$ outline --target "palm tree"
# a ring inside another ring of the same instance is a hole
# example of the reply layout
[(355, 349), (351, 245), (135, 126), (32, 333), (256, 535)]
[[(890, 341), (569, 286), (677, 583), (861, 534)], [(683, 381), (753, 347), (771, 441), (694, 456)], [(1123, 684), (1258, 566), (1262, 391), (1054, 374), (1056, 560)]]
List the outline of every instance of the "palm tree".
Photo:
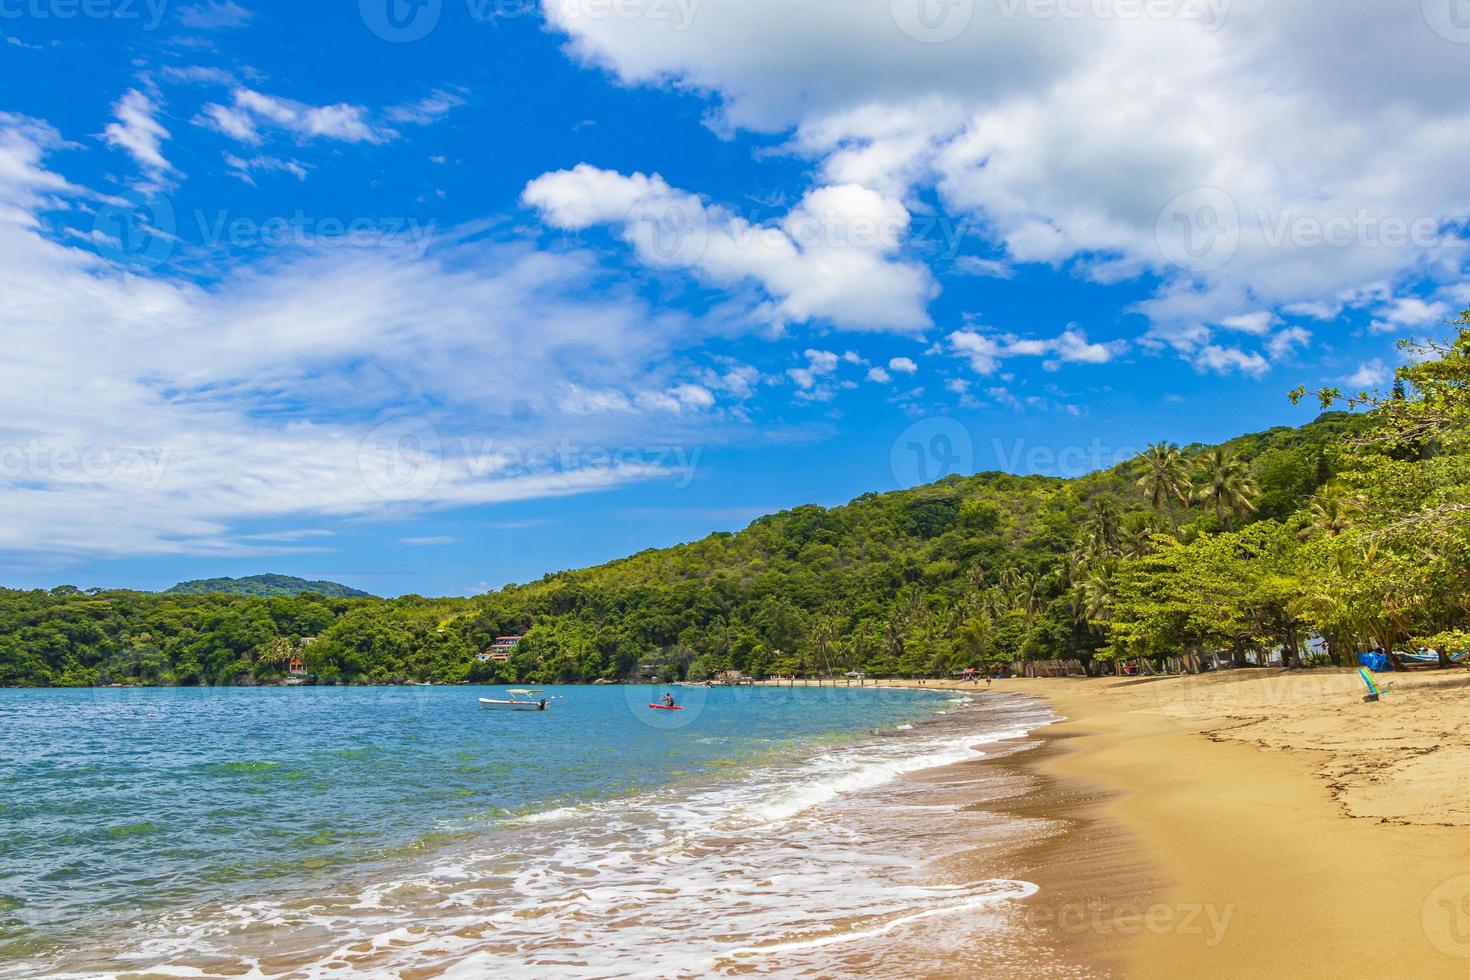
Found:
[(1092, 556), (1108, 557), (1115, 555), (1120, 551), (1123, 531), (1122, 518), (1116, 501), (1110, 496), (1100, 496), (1092, 502), (1092, 511), (1084, 531), (1086, 543)]
[(1345, 533), (1364, 512), (1365, 503), (1362, 497), (1336, 494), (1317, 494), (1310, 503), (1307, 516), (1308, 522), (1299, 533), (1300, 540), (1305, 541), (1319, 537), (1336, 538)]
[(1193, 496), (1198, 501), (1212, 506), (1228, 528), (1233, 516), (1243, 516), (1256, 510), (1254, 498), (1260, 490), (1249, 473), (1247, 465), (1222, 446), (1216, 446), (1206, 458), (1199, 471)]
[(818, 622), (812, 633), (812, 642), (815, 655), (824, 672), (828, 674), (832, 673), (833, 652), (839, 640), (841, 633), (840, 627), (836, 620), (830, 617), (823, 617)]
[(1018, 594), (1019, 606), (1023, 611), (1028, 623), (1041, 613), (1046, 606), (1047, 596), (1047, 580), (1045, 576), (1029, 573), (1024, 576), (1018, 586)]
[(989, 617), (984, 615), (967, 619), (957, 630), (955, 636), (956, 647), (966, 661), (965, 666), (970, 667), (983, 662), (988, 653), (994, 630), (993, 624)]
[(276, 637), (260, 648), (256, 655), (256, 662), (262, 667), (275, 667), (287, 664), (290, 660), (295, 648), (288, 637)]
[(1171, 528), (1177, 530), (1177, 520), (1174, 509), (1176, 502), (1187, 505), (1193, 486), (1187, 474), (1185, 459), (1179, 447), (1167, 442), (1162, 442), (1151, 446), (1137, 457), (1145, 466), (1145, 474), (1136, 482), (1156, 513), (1167, 511)]
[(1088, 622), (1101, 622), (1110, 618), (1110, 612), (1114, 597), (1113, 569), (1106, 563), (1096, 568), (1078, 587), (1081, 610)]

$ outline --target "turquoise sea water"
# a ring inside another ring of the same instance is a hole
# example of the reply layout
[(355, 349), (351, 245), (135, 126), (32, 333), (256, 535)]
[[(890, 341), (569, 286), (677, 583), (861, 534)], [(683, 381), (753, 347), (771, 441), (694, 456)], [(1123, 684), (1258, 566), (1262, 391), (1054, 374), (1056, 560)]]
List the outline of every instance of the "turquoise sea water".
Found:
[[(742, 806), (784, 820), (814, 802), (888, 778), (907, 756), (950, 752), (954, 734), (873, 742), (879, 733), (906, 735), (952, 705), (954, 695), (866, 689), (676, 689), (686, 712), (651, 712), (645, 706), (662, 688), (549, 688), (553, 707), (543, 714), (484, 711), (476, 701), (496, 688), (352, 688), (0, 691), (0, 974), (136, 928), (140, 923), (202, 908), (236, 909), (253, 902), (281, 905), (388, 879), (492, 839), (513, 850), (515, 829), (601, 806), (600, 829), (621, 801), (654, 801), (649, 812), (666, 816), (656, 800), (721, 799), (711, 814)], [(765, 795), (742, 797), (736, 791), (748, 772), (764, 772)], [(606, 843), (610, 853), (633, 846), (630, 837)], [(634, 802), (615, 812), (637, 826)], [(586, 827), (566, 838), (586, 843)]]

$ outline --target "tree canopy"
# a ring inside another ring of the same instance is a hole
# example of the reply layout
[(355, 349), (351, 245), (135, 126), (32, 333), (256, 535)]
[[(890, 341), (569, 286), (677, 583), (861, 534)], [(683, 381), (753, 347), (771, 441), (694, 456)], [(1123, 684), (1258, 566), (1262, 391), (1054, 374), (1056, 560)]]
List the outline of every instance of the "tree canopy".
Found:
[[(867, 494), (840, 508), (805, 506), (759, 519), (747, 528), (466, 599), (381, 599), (323, 595), (149, 594), (125, 591), (0, 591), (0, 685), (267, 683), (285, 676), (294, 661), (317, 683), (383, 683), (410, 680), (554, 683), (647, 676), (704, 678), (729, 669), (757, 675), (862, 670), (876, 676), (930, 674), (1023, 660), (1175, 659), (1188, 664), (1225, 651), (1237, 661), (1278, 648), (1286, 666), (1297, 664), (1309, 633), (1324, 636), (1337, 659), (1369, 645), (1463, 647), (1470, 616), (1470, 318), (1467, 313), (1453, 343), (1412, 345), (1389, 394), (1319, 392), (1326, 414), (1300, 428), (1279, 428), (1211, 447), (1156, 445), (1132, 461), (1073, 480), (988, 472), (894, 493)], [(497, 635), (526, 636), (506, 661), (484, 657)]]

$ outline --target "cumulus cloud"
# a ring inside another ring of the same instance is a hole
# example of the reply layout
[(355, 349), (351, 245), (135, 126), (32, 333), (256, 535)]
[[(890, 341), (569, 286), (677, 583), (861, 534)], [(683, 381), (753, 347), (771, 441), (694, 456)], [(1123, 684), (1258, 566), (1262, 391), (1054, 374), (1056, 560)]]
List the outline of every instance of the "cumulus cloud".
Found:
[(1071, 363), (1095, 365), (1109, 363), (1127, 348), (1121, 341), (1105, 343), (1090, 342), (1082, 330), (1072, 326), (1053, 338), (1028, 338), (1009, 333), (998, 334), (969, 329), (952, 332), (947, 339), (950, 353), (966, 361), (975, 373), (988, 376), (995, 373), (1006, 359), (1020, 357), (1041, 357), (1046, 368), (1050, 370), (1059, 369), (1061, 365)]
[(819, 378), (832, 374), (837, 368), (839, 362), (838, 355), (828, 351), (809, 349), (804, 352), (808, 364), (803, 367), (789, 369), (787, 373), (798, 388), (809, 391), (815, 387)]
[(1410, 332), (1437, 325), (1451, 316), (1452, 310), (1449, 304), (1441, 301), (1428, 301), (1418, 298), (1407, 297), (1397, 299), (1379, 308), (1369, 328), (1376, 333)]
[(1281, 360), (1289, 356), (1298, 348), (1308, 347), (1313, 335), (1302, 327), (1290, 327), (1279, 331), (1267, 341), (1267, 351), (1272, 360)]
[(1388, 383), (1393, 378), (1393, 373), (1384, 363), (1381, 359), (1374, 359), (1370, 361), (1360, 364), (1356, 372), (1344, 379), (1344, 383), (1356, 389), (1370, 390), (1380, 387)]
[(691, 19), (674, 16), (662, 0), (629, 0), (631, 17), (595, 17), (600, 0), (547, 0), (545, 14), (575, 57), (610, 71), (625, 83), (671, 87), (714, 98), (719, 126), (790, 135), (788, 148), (816, 160), (817, 180), (856, 183), (910, 204), (933, 191), (948, 211), (974, 216), (1004, 265), (956, 264), (984, 274), (1024, 263), (1046, 264), (1105, 284), (1133, 278), (1158, 283), (1137, 310), (1149, 319), (1149, 339), (1196, 362), (1258, 370), (1263, 354), (1217, 340), (1219, 328), (1269, 337), (1269, 315), (1284, 312), (1327, 319), (1347, 295), (1379, 283), (1406, 280), (1453, 281), (1465, 272), (1461, 225), (1470, 213), (1470, 107), (1443, 94), (1470, 86), (1470, 58), (1429, 29), (1419, 11), (1369, 1), (1338, 4), (1326, 20), (1312, 0), (1269, 0), (1153, 5), (1157, 15), (1123, 18), (1104, 5), (1049, 6), (1055, 15), (1006, 16), (1006, 5), (949, 4), (937, 26), (906, 15), (910, 5), (811, 0), (796, 7), (773, 0), (705, 0)]
[(1195, 355), (1192, 362), (1199, 371), (1226, 374), (1236, 371), (1258, 377), (1266, 373), (1270, 367), (1268, 360), (1259, 353), (1245, 351), (1239, 348), (1211, 344), (1203, 346)]
[(926, 267), (895, 256), (910, 220), (909, 212), (898, 202), (858, 185), (826, 186), (810, 192), (779, 223), (755, 224), (688, 192), (670, 187), (659, 175), (623, 174), (583, 163), (572, 169), (545, 174), (529, 183), (522, 196), (525, 204), (539, 211), (547, 225), (572, 232), (609, 225), (647, 265), (668, 270), (687, 270), (721, 287), (754, 281), (772, 301), (764, 314), (777, 325), (823, 319), (846, 329), (914, 333), (931, 325), (925, 306), (937, 289)]

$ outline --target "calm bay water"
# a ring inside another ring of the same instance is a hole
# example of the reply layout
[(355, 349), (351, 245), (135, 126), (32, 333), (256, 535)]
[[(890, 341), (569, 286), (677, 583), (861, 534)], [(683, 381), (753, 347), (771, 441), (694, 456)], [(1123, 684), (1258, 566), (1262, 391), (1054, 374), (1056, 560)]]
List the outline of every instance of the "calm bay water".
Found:
[[(845, 689), (678, 689), (684, 713), (649, 712), (652, 688), (550, 688), (551, 710), (532, 714), (483, 711), (476, 700), (494, 689), (455, 688), (0, 691), (0, 974), (44, 971), (90, 975), (113, 962), (95, 951), (99, 941), (135, 968), (189, 963), (205, 974), (251, 962), (260, 975), (342, 975), (468, 963), (495, 952), (522, 957), (554, 947), (605, 948), (606, 960), (584, 959), (568, 975), (618, 974), (631, 949), (601, 937), (579, 942), (559, 911), (570, 900), (589, 923), (638, 897), (680, 929), (741, 870), (739, 848), (780, 846), (804, 839), (798, 824), (830, 801), (879, 786), (904, 772), (974, 756), (975, 726), (955, 727), (962, 706), (953, 694)], [(391, 965), (383, 962), (381, 937), (408, 922), (455, 922), (458, 913), (469, 923), (539, 919), (554, 927), (498, 929), (493, 940), (448, 942), (432, 927)], [(683, 904), (649, 891), (642, 870), (677, 853), (689, 891)], [(1044, 720), (1029, 707), (984, 727), (986, 740), (1020, 733)], [(756, 938), (781, 923), (779, 899), (741, 930), (724, 945)], [(802, 890), (841, 889), (842, 881), (812, 878)], [(358, 936), (367, 945), (349, 954), (340, 948), (344, 936)], [(999, 885), (985, 884), (964, 900), (987, 901)], [(606, 909), (589, 896), (594, 885), (607, 888)], [(711, 837), (727, 841), (721, 853), (700, 850)], [(914, 904), (895, 898), (894, 916)], [(760, 838), (778, 827), (780, 843)]]

